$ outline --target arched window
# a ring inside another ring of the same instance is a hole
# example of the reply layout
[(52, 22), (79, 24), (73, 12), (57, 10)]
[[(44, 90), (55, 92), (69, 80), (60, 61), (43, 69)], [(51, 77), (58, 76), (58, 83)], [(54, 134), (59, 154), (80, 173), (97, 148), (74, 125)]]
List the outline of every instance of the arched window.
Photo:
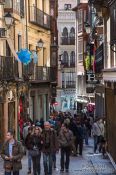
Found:
[(65, 65), (63, 66), (68, 65), (68, 60), (69, 60), (67, 51), (64, 51), (63, 56), (63, 63)]
[(65, 27), (63, 30), (62, 36), (64, 37), (68, 37), (68, 29)]
[(71, 66), (75, 66), (75, 52), (73, 50), (70, 55), (70, 64)]
[(62, 38), (62, 44), (67, 45), (68, 43), (68, 29), (66, 27), (63, 29)]
[(70, 37), (75, 37), (75, 30), (73, 26), (70, 31)]
[(73, 26), (70, 31), (70, 35), (69, 33), (70, 39), (70, 44), (73, 45), (75, 44), (75, 30)]

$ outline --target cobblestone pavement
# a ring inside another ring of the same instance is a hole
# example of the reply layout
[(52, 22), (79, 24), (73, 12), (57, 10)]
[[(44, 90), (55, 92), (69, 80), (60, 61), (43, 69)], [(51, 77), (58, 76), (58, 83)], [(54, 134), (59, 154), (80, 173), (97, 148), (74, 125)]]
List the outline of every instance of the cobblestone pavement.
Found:
[[(91, 139), (90, 142), (89, 146), (84, 146), (83, 156), (71, 157), (70, 164), (70, 169), (69, 173), (60, 173), (60, 154), (57, 155), (57, 167), (54, 171), (53, 169), (53, 175), (116, 175), (116, 172), (110, 161), (107, 157), (104, 160), (101, 154), (93, 154), (93, 144)], [(23, 164), (23, 169), (22, 169), (20, 174), (23, 175), (27, 175), (27, 158), (25, 155), (22, 162)], [(0, 161), (0, 175), (3, 175), (4, 173), (2, 166), (3, 168), (3, 162), (1, 158)], [(41, 171), (41, 175), (44, 175), (43, 171), (43, 167), (42, 160), (41, 161), (41, 165), (42, 169)]]

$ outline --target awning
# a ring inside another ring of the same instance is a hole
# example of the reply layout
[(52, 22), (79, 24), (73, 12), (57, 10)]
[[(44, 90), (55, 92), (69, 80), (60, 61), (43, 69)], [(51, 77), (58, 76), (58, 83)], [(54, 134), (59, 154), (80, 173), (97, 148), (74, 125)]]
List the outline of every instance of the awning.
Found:
[(75, 99), (76, 102), (83, 103), (88, 103), (88, 101), (84, 99), (80, 99), (79, 98)]

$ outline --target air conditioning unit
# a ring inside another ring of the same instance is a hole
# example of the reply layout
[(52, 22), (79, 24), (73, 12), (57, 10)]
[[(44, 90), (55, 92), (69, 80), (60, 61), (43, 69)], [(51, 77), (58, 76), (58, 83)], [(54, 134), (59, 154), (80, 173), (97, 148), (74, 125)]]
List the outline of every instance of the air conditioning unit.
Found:
[(4, 28), (0, 28), (0, 38), (6, 38), (6, 29)]

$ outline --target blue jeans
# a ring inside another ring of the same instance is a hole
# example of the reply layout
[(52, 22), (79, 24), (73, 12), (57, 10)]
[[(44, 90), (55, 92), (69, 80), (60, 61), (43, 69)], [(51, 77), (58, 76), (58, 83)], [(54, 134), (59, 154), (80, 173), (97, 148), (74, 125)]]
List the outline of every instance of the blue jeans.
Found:
[(98, 142), (98, 136), (96, 134), (94, 137), (94, 153), (96, 153)]
[[(19, 175), (19, 171), (14, 171), (16, 172), (13, 172), (13, 175)], [(10, 172), (5, 172), (5, 175), (11, 175), (12, 173)]]
[(41, 169), (39, 168), (41, 168), (40, 165), (41, 154), (38, 155), (34, 157), (32, 157), (33, 165), (33, 174), (35, 175), (39, 174), (37, 175), (41, 175), (40, 174)]
[(52, 154), (50, 153), (43, 153), (43, 159), (44, 169), (45, 175), (52, 175)]
[(85, 137), (85, 144), (88, 145), (89, 132), (87, 131), (86, 130)]
[(28, 169), (31, 170), (32, 160), (32, 158), (30, 154), (30, 151), (28, 151)]

